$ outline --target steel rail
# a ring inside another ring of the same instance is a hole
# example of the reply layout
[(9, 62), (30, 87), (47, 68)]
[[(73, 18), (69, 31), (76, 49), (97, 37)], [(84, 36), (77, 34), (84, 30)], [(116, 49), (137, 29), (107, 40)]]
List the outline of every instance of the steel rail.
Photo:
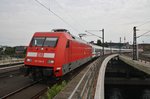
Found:
[(9, 60), (0, 60), (0, 65), (13, 64), (14, 63), (23, 62), (25, 60), (23, 59), (18, 59), (14, 60), (13, 59)]
[(25, 86), (14, 91), (8, 94), (3, 96), (4, 97), (0, 97), (0, 99), (5, 99), (9, 97), (22, 91), (23, 90), (28, 88), (38, 83), (40, 81), (35, 81), (37, 82), (34, 82)]
[(39, 97), (45, 93), (48, 89), (48, 87), (42, 90), (37, 94), (30, 98), (33, 99), (39, 99)]
[(23, 64), (19, 65), (13, 66), (9, 66), (0, 68), (0, 70), (6, 70), (7, 69), (19, 67), (23, 66)]

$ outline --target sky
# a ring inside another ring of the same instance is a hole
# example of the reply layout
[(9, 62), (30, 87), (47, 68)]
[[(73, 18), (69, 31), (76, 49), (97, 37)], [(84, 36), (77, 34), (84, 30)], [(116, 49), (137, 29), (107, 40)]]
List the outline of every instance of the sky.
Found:
[[(133, 33), (133, 26), (137, 26), (138, 31), (137, 32), (137, 36), (141, 35), (146, 32), (150, 30), (150, 0), (37, 0), (45, 6), (51, 10), (52, 12), (49, 11), (42, 6), (35, 0), (1, 0), (0, 3), (0, 45), (5, 45), (12, 46), (23, 45), (27, 46), (31, 39), (33, 34), (38, 31), (38, 32), (51, 31), (52, 29), (63, 28), (68, 29), (73, 35), (78, 36), (78, 34), (83, 33), (87, 30), (95, 35), (102, 36), (102, 32), (92, 31), (89, 30), (100, 30), (104, 29), (105, 35), (105, 42), (120, 42), (120, 36), (122, 42), (128, 42), (132, 45)], [(138, 38), (138, 43), (150, 43), (150, 33), (146, 34), (148, 35)], [(98, 37), (94, 36), (86, 36), (82, 38), (87, 41), (97, 41)], [(63, 19), (63, 21), (52, 13), (53, 12)]]

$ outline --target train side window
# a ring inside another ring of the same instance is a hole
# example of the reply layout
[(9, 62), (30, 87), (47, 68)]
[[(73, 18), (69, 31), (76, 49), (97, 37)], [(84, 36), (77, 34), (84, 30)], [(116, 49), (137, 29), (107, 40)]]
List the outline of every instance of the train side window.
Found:
[(66, 48), (70, 48), (69, 47), (70, 43), (69, 45), (70, 41), (68, 39), (66, 46)]

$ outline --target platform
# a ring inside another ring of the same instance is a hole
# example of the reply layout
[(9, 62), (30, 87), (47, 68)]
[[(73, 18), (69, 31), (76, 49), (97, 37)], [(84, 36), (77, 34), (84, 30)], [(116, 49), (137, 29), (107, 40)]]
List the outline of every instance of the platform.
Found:
[(143, 59), (142, 61), (140, 60), (138, 61), (134, 60), (133, 61), (131, 57), (128, 57), (123, 55), (119, 55), (119, 59), (123, 61), (127, 64), (135, 68), (144, 72), (148, 74), (150, 74), (150, 62), (145, 62)]

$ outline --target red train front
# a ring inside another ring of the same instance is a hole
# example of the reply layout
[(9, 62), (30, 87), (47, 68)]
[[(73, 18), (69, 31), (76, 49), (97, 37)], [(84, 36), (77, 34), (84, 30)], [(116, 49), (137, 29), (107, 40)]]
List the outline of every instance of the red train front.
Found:
[(77, 38), (72, 36), (67, 30), (63, 30), (62, 29), (58, 30), (54, 30), (53, 32), (37, 32), (34, 34), (29, 46), (27, 49), (27, 52), (24, 64), (27, 69), (26, 73), (29, 74), (31, 73), (33, 77), (41, 77), (45, 76), (50, 77), (48, 76), (60, 77), (64, 75), (74, 69), (90, 60), (92, 57), (92, 47), (85, 42), (84, 42)]

